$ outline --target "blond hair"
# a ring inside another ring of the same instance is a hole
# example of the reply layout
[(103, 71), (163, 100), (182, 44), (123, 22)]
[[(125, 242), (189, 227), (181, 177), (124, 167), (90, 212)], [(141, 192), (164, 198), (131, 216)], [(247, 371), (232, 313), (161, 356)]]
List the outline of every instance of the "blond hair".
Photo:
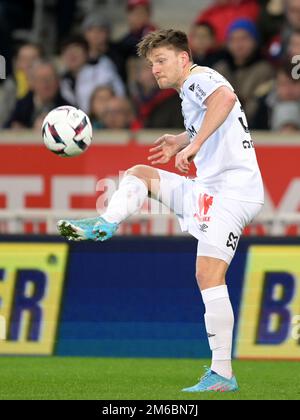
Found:
[(151, 51), (156, 48), (163, 47), (171, 47), (178, 51), (182, 51), (187, 52), (191, 61), (192, 61), (192, 55), (191, 50), (189, 46), (188, 39), (187, 35), (183, 32), (178, 30), (168, 29), (170, 30), (160, 30), (147, 34), (137, 46), (137, 50), (138, 56), (146, 58)]

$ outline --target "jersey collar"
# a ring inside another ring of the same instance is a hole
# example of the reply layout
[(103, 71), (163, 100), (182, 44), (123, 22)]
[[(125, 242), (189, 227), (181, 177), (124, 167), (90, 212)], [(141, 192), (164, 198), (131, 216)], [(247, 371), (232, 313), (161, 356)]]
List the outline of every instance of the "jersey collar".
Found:
[(193, 64), (190, 68), (189, 70), (189, 74), (185, 80), (183, 81), (182, 86), (180, 92), (180, 96), (183, 95), (183, 87), (185, 83), (188, 79), (190, 76), (192, 71), (197, 67), (199, 66), (197, 64)]

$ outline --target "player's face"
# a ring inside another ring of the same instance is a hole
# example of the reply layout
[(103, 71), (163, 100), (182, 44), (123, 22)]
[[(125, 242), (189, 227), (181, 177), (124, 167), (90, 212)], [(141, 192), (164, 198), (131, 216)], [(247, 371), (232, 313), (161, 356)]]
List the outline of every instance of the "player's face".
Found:
[(154, 49), (148, 54), (147, 58), (152, 68), (152, 72), (160, 88), (163, 89), (174, 88), (178, 90), (181, 86), (181, 83), (187, 61), (187, 53), (183, 52), (176, 51), (175, 49), (166, 47), (160, 47)]

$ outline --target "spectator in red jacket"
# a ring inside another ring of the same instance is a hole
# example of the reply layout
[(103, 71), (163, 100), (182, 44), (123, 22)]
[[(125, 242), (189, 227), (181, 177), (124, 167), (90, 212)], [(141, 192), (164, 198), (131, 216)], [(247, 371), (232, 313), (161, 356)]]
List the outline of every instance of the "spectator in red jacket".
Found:
[(231, 24), (239, 18), (245, 18), (256, 21), (259, 15), (260, 7), (257, 0), (215, 0), (214, 4), (203, 11), (201, 13), (196, 19), (196, 23), (200, 23), (205, 22), (210, 24), (215, 29), (217, 40), (222, 45), (226, 40), (226, 35)]

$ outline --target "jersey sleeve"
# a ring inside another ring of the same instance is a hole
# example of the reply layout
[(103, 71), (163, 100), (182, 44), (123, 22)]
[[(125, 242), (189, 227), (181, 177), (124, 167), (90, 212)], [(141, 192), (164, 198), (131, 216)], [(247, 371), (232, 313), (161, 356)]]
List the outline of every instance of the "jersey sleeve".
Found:
[(197, 104), (204, 107), (204, 101), (221, 86), (225, 86), (229, 88), (233, 91), (233, 89), (227, 80), (222, 76), (216, 72), (213, 71), (209, 72), (205, 72), (195, 75), (190, 78), (190, 83), (187, 84), (186, 91), (190, 99), (197, 103)]

